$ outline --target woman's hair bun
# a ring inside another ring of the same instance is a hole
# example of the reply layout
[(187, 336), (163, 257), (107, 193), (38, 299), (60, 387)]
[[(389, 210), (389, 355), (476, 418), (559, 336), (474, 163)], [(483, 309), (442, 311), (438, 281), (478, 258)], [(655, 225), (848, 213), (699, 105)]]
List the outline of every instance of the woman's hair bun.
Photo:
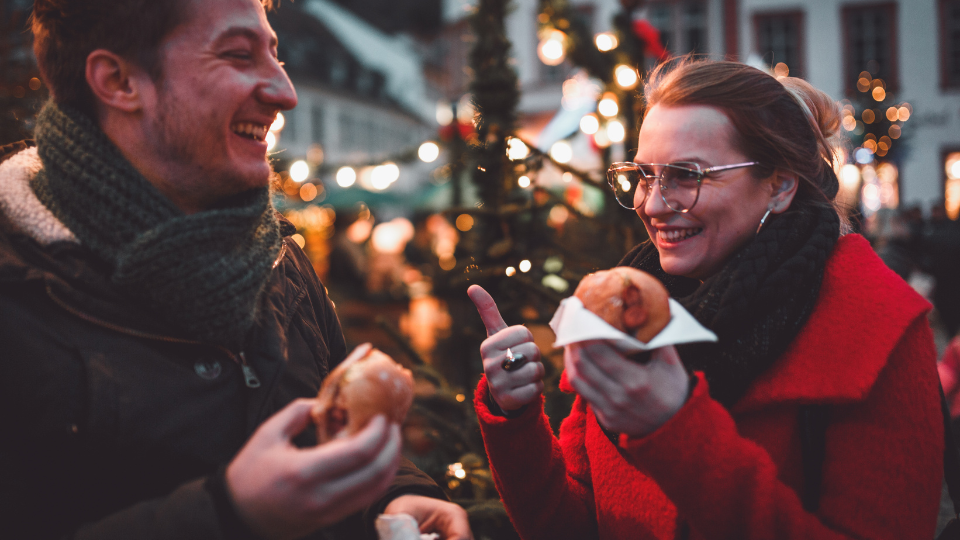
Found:
[(781, 77), (777, 79), (798, 102), (815, 128), (815, 133), (821, 138), (821, 148), (826, 158), (832, 159), (834, 150), (836, 146), (841, 124), (840, 110), (836, 102), (825, 93), (804, 80), (796, 77)]
[(824, 173), (821, 178), (820, 188), (831, 201), (836, 195), (839, 189), (839, 183), (832, 169), (838, 156), (841, 120), (840, 110), (836, 102), (828, 95), (802, 79), (794, 77), (778, 77), (779, 81), (798, 103), (811, 124), (815, 135), (821, 156), (825, 162)]

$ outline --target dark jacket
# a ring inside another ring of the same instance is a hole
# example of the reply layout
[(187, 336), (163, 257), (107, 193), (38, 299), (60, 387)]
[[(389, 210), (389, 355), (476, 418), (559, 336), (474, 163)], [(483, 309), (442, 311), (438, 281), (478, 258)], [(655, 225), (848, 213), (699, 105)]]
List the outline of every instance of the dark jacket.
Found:
[[(0, 212), (0, 438), (0, 538), (146, 538), (207, 539), (244, 537), (247, 533), (233, 511), (224, 487), (223, 469), (261, 423), (295, 398), (316, 396), (322, 380), (347, 352), (337, 315), (306, 255), (287, 237), (265, 291), (256, 324), (241, 354), (186, 339), (110, 286), (102, 267), (80, 244), (68, 241), (42, 242), (18, 225), (8, 202), (6, 212)], [(372, 534), (372, 520), (397, 494), (414, 493), (443, 498), (443, 491), (405, 459), (395, 483), (379, 503), (326, 532), (329, 537), (362, 538)], [(21, 146), (0, 148), (0, 176), (12, 150), (25, 148)], [(296, 441), (303, 446), (316, 443), (310, 428)], [(286, 222), (285, 235), (294, 232)]]

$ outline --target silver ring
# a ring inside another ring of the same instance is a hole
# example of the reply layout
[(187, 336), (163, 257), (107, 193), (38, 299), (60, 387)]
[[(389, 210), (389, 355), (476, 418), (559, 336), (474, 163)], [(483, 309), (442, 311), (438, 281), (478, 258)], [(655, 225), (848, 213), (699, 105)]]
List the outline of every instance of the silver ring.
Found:
[(517, 370), (525, 364), (527, 360), (525, 355), (518, 353), (514, 354), (510, 348), (507, 348), (506, 352), (506, 356), (501, 365), (502, 369), (509, 372)]

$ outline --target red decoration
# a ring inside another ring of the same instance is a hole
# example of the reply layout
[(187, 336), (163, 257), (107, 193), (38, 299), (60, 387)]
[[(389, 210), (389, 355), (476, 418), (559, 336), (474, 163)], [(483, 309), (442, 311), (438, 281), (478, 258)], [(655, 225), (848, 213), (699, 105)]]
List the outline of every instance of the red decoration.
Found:
[(645, 43), (645, 53), (656, 57), (659, 61), (663, 61), (669, 58), (670, 54), (664, 47), (661, 41), (660, 33), (658, 29), (645, 19), (633, 20), (632, 28), (635, 35)]

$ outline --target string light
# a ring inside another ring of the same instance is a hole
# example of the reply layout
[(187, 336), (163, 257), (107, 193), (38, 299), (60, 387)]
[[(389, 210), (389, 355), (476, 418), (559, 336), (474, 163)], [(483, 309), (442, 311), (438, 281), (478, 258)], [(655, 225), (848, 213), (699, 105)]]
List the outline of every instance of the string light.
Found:
[(276, 135), (272, 132), (268, 132), (265, 138), (267, 145), (267, 150), (269, 151), (273, 150), (277, 143)]
[(617, 37), (611, 33), (608, 32), (595, 35), (595, 43), (598, 49), (602, 52), (606, 52), (615, 49), (619, 45)]
[(292, 164), (289, 170), (290, 178), (295, 182), (300, 183), (306, 180), (310, 174), (309, 165), (304, 160), (298, 160)]
[(607, 124), (606, 129), (609, 138), (612, 143), (621, 143), (625, 138), (625, 129), (622, 123), (618, 120), (612, 120)]
[(528, 260), (524, 260), (520, 262), (518, 266), (520, 271), (524, 273), (529, 272), (532, 267), (532, 262)]
[(603, 117), (612, 118), (618, 115), (619, 109), (615, 95), (608, 92), (602, 98), (598, 105), (598, 110)]
[(515, 275), (516, 273), (516, 268), (512, 266), (510, 266), (506, 268), (505, 272), (506, 276), (511, 277)]
[(339, 185), (344, 188), (352, 186), (356, 182), (357, 176), (356, 171), (350, 167), (341, 167), (336, 174), (336, 180)]
[(550, 150), (550, 156), (559, 163), (565, 164), (571, 162), (573, 155), (573, 150), (569, 143), (565, 141), (558, 141), (553, 144)]
[(541, 42), (538, 47), (538, 55), (543, 63), (550, 66), (554, 66), (558, 65), (564, 61), (566, 52), (564, 45), (566, 38), (566, 34), (558, 30), (551, 30)]
[(596, 134), (600, 127), (599, 121), (596, 115), (591, 113), (582, 117), (579, 125), (582, 132), (588, 135), (592, 135)]
[(285, 120), (283, 114), (278, 112), (275, 121), (270, 125), (269, 131), (274, 132), (278, 132), (282, 130), (285, 124)]
[(507, 155), (510, 160), (522, 160), (529, 156), (530, 150), (523, 141), (517, 138), (509, 138), (507, 145)]
[(439, 156), (440, 150), (438, 145), (431, 141), (427, 141), (420, 146), (418, 152), (418, 156), (424, 163), (433, 163)]
[(519, 187), (524, 188), (526, 188), (530, 186), (531, 182), (528, 176), (522, 176), (518, 178), (518, 183)]
[(619, 86), (625, 89), (631, 89), (635, 87), (639, 81), (639, 77), (636, 69), (622, 63), (615, 68), (615, 77)]

